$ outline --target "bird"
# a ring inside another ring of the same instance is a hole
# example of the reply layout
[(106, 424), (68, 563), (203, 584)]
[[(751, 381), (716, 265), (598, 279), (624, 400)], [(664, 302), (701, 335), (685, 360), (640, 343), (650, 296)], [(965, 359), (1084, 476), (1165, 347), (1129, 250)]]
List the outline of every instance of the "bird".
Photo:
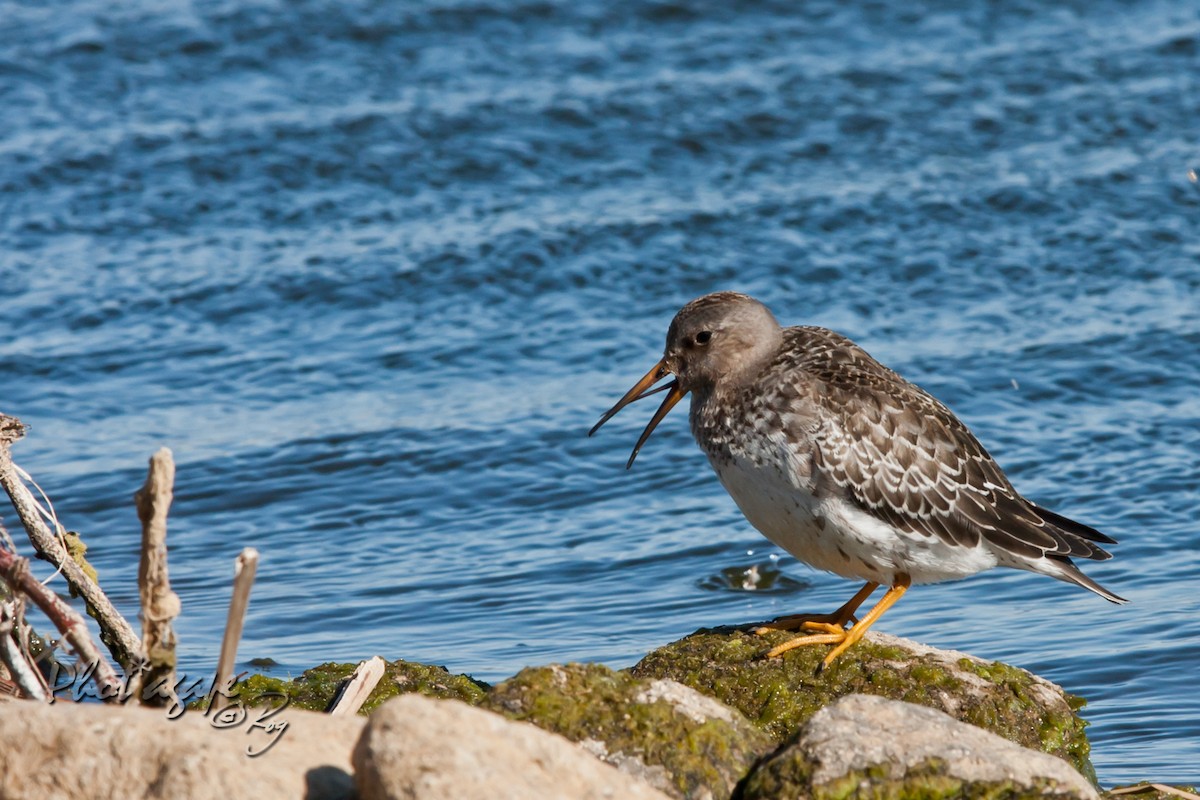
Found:
[[(1048, 510), (1021, 496), (979, 440), (943, 403), (876, 360), (846, 336), (818, 326), (782, 327), (766, 305), (745, 294), (722, 290), (684, 304), (669, 325), (663, 357), (589, 430), (589, 436), (629, 404), (665, 390), (666, 396), (642, 432), (625, 466), (629, 469), (654, 429), (679, 401), (690, 394), (690, 429), (723, 486), (746, 518), (766, 538), (810, 567), (866, 583), (852, 598), (832, 613), (791, 615), (756, 627), (757, 634), (779, 629), (801, 633), (766, 652), (768, 659), (805, 645), (835, 644), (818, 666), (819, 673), (850, 648), (912, 585), (958, 580), (998, 566), (1026, 570), (1075, 584), (1119, 605), (1127, 601), (1087, 577), (1071, 559), (1108, 560), (1112, 555), (1100, 546), (1117, 542), (1095, 529)], [(880, 585), (888, 589), (860, 620), (857, 611)]]

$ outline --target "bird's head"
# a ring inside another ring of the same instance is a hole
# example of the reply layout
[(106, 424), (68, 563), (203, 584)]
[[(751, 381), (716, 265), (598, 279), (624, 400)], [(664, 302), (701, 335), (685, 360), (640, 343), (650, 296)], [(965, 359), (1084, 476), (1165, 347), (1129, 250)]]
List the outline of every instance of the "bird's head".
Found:
[(709, 389), (723, 383), (735, 383), (749, 371), (753, 371), (777, 351), (782, 335), (781, 328), (772, 313), (760, 302), (746, 295), (732, 292), (720, 292), (703, 296), (685, 305), (675, 316), (668, 331), (662, 364), (677, 378), (683, 392)]
[[(751, 374), (776, 352), (782, 337), (782, 330), (771, 312), (760, 302), (746, 295), (733, 292), (719, 292), (700, 297), (688, 303), (675, 316), (669, 328), (663, 358), (610, 409), (590, 431), (590, 435), (628, 404), (660, 391), (669, 392), (640, 437), (627, 464), (631, 466), (638, 452), (653, 430), (679, 400), (692, 391), (706, 392), (723, 385), (734, 384)], [(659, 388), (650, 388), (670, 374), (676, 379)]]

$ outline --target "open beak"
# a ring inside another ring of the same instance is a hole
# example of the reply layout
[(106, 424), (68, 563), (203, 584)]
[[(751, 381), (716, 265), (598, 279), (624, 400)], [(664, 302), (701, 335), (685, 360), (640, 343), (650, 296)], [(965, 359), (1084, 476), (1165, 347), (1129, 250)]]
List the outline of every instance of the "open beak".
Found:
[(627, 469), (631, 467), (641, 448), (657, 425), (682, 398), (686, 395), (686, 391), (680, 390), (678, 378), (658, 388), (651, 388), (655, 383), (671, 374), (664, 361), (660, 361), (627, 392), (613, 407), (606, 412), (589, 432), (590, 437), (605, 423), (626, 406), (638, 400), (663, 391), (668, 393), (640, 436), (627, 463)]

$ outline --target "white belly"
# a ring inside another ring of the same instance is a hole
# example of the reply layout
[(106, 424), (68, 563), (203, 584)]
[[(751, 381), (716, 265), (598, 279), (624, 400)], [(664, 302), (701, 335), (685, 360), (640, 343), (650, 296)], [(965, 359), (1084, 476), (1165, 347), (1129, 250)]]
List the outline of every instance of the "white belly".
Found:
[(972, 549), (949, 545), (934, 537), (895, 529), (840, 498), (817, 498), (812, 495), (811, 482), (794, 476), (802, 474), (796, 469), (782, 470), (770, 463), (759, 467), (740, 459), (713, 467), (725, 488), (748, 520), (764, 536), (802, 562), (843, 577), (891, 585), (902, 572), (915, 583), (931, 583), (962, 578), (997, 565), (997, 559), (984, 544)]

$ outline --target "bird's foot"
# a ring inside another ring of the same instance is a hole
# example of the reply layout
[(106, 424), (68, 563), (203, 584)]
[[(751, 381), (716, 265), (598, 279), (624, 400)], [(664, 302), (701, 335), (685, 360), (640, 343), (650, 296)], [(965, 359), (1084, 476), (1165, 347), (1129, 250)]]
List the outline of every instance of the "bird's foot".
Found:
[(830, 644), (842, 644), (849, 635), (847, 631), (840, 629), (838, 633), (830, 633), (818, 634), (796, 637), (773, 648), (765, 654), (765, 658), (776, 658), (789, 651), (805, 645)]
[(755, 629), (755, 633), (762, 634), (775, 630), (819, 630), (831, 635), (841, 635), (849, 623), (859, 623), (855, 613), (868, 596), (879, 586), (875, 583), (869, 581), (852, 598), (832, 613), (791, 615), (778, 618)]
[(852, 616), (847, 618), (834, 613), (826, 614), (792, 615), (781, 617), (756, 627), (753, 632), (760, 635), (779, 630), (786, 631), (809, 630), (817, 630), (834, 633), (838, 630), (842, 630), (849, 621), (857, 622), (857, 618)]
[[(830, 624), (811, 617), (798, 619), (797, 628), (809, 630), (821, 630), (825, 633), (797, 637), (774, 647), (766, 654), (765, 658), (774, 658), (798, 647), (813, 644), (834, 644), (835, 646), (824, 658), (816, 671), (818, 675), (849, 648), (861, 639), (874, 622), (904, 594), (910, 584), (908, 575), (900, 575), (896, 582), (862, 620), (848, 629), (840, 625)], [(845, 615), (847, 621), (853, 613), (848, 604), (831, 616)], [(875, 586), (869, 583), (855, 599), (860, 600)]]
[(766, 659), (776, 658), (791, 650), (808, 645), (832, 644), (836, 645), (817, 666), (815, 674), (819, 675), (840, 655), (853, 644), (861, 638), (862, 631), (855, 635), (856, 628), (847, 629), (837, 626), (818, 623), (810, 623), (804, 628), (816, 630), (826, 630), (827, 632), (793, 638), (774, 647), (762, 656)]
[(846, 624), (852, 621), (857, 624), (857, 618), (852, 615), (848, 618), (836, 612), (832, 614), (810, 615), (797, 615), (780, 618), (774, 621), (755, 628), (753, 632), (758, 635), (764, 635), (777, 630), (815, 632), (794, 638), (775, 647), (763, 655), (764, 659), (776, 658), (793, 649), (806, 645), (829, 644), (839, 645), (832, 654), (820, 663), (817, 668), (817, 674), (821, 673), (832, 660), (850, 645), (845, 643), (850, 636), (853, 629), (847, 630)]

